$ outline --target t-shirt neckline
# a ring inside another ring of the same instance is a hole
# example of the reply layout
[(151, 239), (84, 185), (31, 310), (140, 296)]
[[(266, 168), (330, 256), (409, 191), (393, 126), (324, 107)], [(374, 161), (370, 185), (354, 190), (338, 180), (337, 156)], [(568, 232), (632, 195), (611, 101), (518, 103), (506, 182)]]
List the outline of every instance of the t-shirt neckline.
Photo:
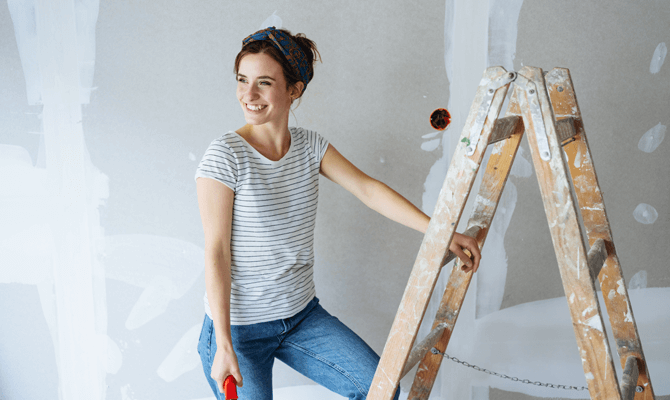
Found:
[(297, 128), (293, 127), (289, 127), (289, 131), (291, 142), (288, 150), (284, 156), (280, 159), (276, 161), (269, 159), (262, 154), (243, 137), (235, 131), (230, 131), (234, 134), (241, 139), (245, 146), (247, 146), (255, 155), (259, 157), (262, 162), (272, 165), (278, 165), (284, 163), (292, 152), (294, 148), (295, 142), (294, 134)]

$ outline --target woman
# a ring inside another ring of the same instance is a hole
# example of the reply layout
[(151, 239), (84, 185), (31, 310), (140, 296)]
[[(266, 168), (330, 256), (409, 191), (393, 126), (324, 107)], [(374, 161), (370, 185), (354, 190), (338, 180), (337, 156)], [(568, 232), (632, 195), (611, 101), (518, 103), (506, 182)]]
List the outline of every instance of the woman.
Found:
[[(272, 368), (275, 357), (331, 390), (351, 399), (365, 399), (380, 358), (365, 342), (318, 304), (312, 279), (314, 227), (320, 174), (344, 187), (372, 209), (397, 222), (425, 233), (430, 218), (389, 187), (361, 172), (321, 136), (306, 129), (287, 127), (292, 103), (301, 97), (313, 75), (313, 66), (318, 55), (314, 42), (301, 35), (291, 35), (289, 31), (267, 28), (246, 38), (236, 59), (237, 95), (247, 124), (234, 132), (228, 132), (212, 142), (198, 168), (196, 175), (198, 199), (205, 237), (206, 267), (206, 315), (198, 348), (207, 378), (215, 394), (221, 396), (223, 380), (231, 374), (238, 382), (240, 398), (259, 400), (272, 399)], [(476, 241), (457, 233), (450, 247), (471, 269), (477, 270), (480, 254)], [(468, 249), (474, 257), (468, 258), (462, 249)]]

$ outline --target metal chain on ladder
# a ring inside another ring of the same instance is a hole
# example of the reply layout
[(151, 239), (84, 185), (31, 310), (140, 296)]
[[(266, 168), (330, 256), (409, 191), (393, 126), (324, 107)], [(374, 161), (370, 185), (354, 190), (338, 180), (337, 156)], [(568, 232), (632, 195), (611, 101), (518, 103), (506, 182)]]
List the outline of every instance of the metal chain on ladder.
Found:
[(579, 387), (558, 384), (544, 383), (536, 381), (531, 381), (527, 379), (522, 379), (514, 377), (488, 370), (458, 359), (438, 350), (437, 348), (433, 347), (430, 352), (434, 354), (439, 354), (452, 361), (484, 373), (517, 382), (532, 385), (551, 388), (569, 390), (583, 391), (589, 389), (584, 386)]

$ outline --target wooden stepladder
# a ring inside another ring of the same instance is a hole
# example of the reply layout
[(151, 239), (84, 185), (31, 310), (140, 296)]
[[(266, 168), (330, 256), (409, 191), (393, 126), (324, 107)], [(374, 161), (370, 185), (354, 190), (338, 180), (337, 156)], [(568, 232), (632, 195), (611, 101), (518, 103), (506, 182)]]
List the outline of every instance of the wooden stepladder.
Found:
[[(446, 350), (473, 273), (464, 272), (457, 260), (453, 267), (430, 334), (413, 348), (419, 328), (442, 267), (454, 258), (449, 248), (487, 147), (494, 146), (489, 159), (466, 231), (483, 246), (522, 136), (526, 132), (579, 349), (591, 399), (651, 400), (655, 399), (626, 287), (616, 252), (569, 71), (558, 67), (544, 74), (540, 68), (525, 67), (519, 72), (508, 72), (500, 67), (491, 67), (484, 72), (441, 191), (427, 232), (422, 243), (367, 398), (371, 400), (391, 400), (400, 380), (420, 360), (408, 400), (428, 399), (443, 356), (429, 351), (433, 347), (442, 352)], [(619, 385), (606, 334), (595, 285), (596, 279), (600, 284), (624, 373)], [(514, 88), (505, 118), (497, 119), (511, 83)], [(580, 213), (586, 233), (578, 221)], [(585, 237), (591, 248), (586, 248)]]

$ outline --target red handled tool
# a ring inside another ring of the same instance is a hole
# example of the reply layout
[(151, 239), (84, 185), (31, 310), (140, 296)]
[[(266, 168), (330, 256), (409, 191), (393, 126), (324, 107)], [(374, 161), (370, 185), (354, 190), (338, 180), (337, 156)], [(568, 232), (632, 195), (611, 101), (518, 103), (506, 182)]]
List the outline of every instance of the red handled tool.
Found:
[(236, 382), (235, 378), (231, 375), (229, 375), (225, 380), (223, 386), (224, 391), (225, 399), (228, 400), (238, 399), (236, 388)]

